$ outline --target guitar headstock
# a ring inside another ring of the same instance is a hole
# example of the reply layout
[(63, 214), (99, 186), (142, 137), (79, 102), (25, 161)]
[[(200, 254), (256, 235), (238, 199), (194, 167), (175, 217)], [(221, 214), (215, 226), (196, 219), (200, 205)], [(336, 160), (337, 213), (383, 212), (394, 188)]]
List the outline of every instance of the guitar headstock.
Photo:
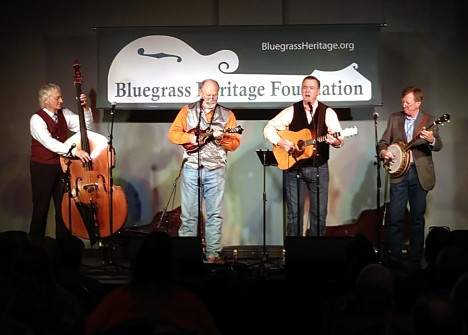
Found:
[(357, 135), (358, 134), (358, 130), (357, 126), (355, 126), (348, 128), (344, 129), (341, 131), (341, 135), (344, 137), (348, 137)]
[(74, 70), (75, 68), (74, 82), (75, 86), (77, 85), (81, 85), (83, 82), (83, 78), (80, 71), (80, 65), (78, 61), (79, 60), (75, 60), (75, 63), (73, 64)]

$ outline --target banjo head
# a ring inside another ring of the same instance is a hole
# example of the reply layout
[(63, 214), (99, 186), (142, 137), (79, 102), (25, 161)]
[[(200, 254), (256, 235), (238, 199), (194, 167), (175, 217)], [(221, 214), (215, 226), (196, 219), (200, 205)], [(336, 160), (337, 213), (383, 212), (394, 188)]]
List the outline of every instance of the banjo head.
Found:
[(404, 150), (405, 144), (402, 142), (398, 142), (390, 145), (387, 150), (393, 153), (395, 157), (393, 161), (387, 161), (384, 163), (384, 167), (391, 176), (397, 178), (401, 176), (406, 173), (409, 167), (410, 163), (410, 153)]

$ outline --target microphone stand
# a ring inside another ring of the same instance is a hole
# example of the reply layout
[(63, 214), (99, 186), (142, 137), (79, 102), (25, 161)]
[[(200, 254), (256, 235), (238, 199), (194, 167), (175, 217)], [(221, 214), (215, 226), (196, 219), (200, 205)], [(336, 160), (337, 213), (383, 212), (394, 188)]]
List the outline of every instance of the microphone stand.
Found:
[(300, 193), (300, 167), (298, 164), (296, 171), (296, 175), (297, 193), (297, 237), (302, 236), (302, 217), (301, 212)]
[[(109, 228), (110, 232), (109, 236), (111, 237), (113, 233), (113, 210), (114, 212), (113, 203), (113, 176), (112, 172), (114, 167), (114, 163), (115, 151), (113, 145), (113, 130), (115, 110), (115, 103), (112, 103), (110, 114), (111, 118), (110, 125), (110, 132), (108, 144), (109, 170), (109, 203)], [(113, 242), (110, 238), (109, 255), (109, 259), (107, 259), (107, 264), (114, 264), (113, 249)]]
[[(315, 151), (314, 157), (314, 161), (313, 165), (315, 166), (316, 170), (316, 207), (317, 205), (316, 214), (316, 226), (317, 224), (316, 230), (317, 228), (316, 236), (319, 237), (320, 235), (320, 185), (319, 187), (320, 176), (318, 162), (319, 154), (317, 138), (318, 138), (317, 130), (317, 126), (314, 117), (313, 109), (311, 104), (308, 100), (308, 105), (310, 109), (315, 137), (314, 151)], [(318, 118), (318, 106), (317, 108), (317, 120)]]
[(200, 130), (201, 121), (203, 110), (203, 99), (201, 99), (199, 103), (199, 113), (198, 122), (195, 134), (196, 135), (197, 145), (198, 151), (197, 149), (198, 172), (197, 187), (198, 185), (198, 202), (197, 225), (197, 236), (201, 238), (202, 237), (201, 230), (201, 212), (202, 206), (201, 201), (202, 203), (201, 196), (202, 187), (201, 180), (201, 166), (200, 157), (201, 143), (200, 139), (201, 129)]
[[(66, 164), (67, 168), (66, 169), (65, 175), (66, 181), (65, 179), (63, 187), (67, 190), (68, 196), (67, 202), (68, 208), (68, 228), (71, 234), (72, 234), (72, 204), (72, 198), (71, 177), (70, 168), (71, 162), (71, 158), (69, 158)], [(73, 146), (72, 146), (67, 154), (69, 157), (71, 154), (71, 150), (75, 147)]]
[(374, 126), (375, 144), (376, 156), (375, 154), (376, 160), (374, 163), (377, 169), (377, 176), (376, 185), (377, 183), (376, 202), (377, 217), (376, 228), (376, 235), (377, 233), (376, 244), (377, 252), (378, 256), (381, 256), (381, 225), (383, 220), (382, 215), (380, 208), (380, 202), (381, 176), (380, 177), (381, 160), (380, 155), (378, 151), (378, 137), (377, 124), (378, 112), (373, 112)]
[(73, 195), (72, 194), (71, 177), (70, 168), (72, 156), (72, 150), (77, 146), (74, 142), (70, 147), (70, 148), (66, 155), (68, 158), (68, 160), (66, 164), (65, 178), (63, 187), (67, 190), (68, 196), (67, 202), (68, 208), (68, 228), (71, 234), (73, 233), (72, 226), (72, 199)]

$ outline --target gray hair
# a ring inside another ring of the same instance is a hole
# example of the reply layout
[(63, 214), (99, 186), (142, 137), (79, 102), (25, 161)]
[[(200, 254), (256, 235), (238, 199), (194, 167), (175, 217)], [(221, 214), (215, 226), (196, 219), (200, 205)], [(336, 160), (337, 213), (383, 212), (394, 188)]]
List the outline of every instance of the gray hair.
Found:
[(50, 84), (46, 84), (41, 87), (38, 93), (39, 106), (40, 108), (44, 108), (45, 104), (45, 100), (50, 96), (52, 92), (57, 91), (61, 92), (61, 90), (59, 86), (55, 84), (49, 83)]

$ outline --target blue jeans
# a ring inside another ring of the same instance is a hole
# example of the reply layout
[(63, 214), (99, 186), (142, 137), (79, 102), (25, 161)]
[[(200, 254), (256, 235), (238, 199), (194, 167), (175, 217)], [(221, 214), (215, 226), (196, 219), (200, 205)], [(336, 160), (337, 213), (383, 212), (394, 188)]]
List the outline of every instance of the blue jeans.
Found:
[[(298, 170), (291, 169), (284, 172), (284, 189), (287, 207), (287, 236), (302, 236), (303, 228), (304, 205), (306, 192), (309, 194), (309, 221), (310, 223), (309, 236), (318, 236), (317, 231), (317, 176), (319, 181), (318, 185), (319, 205), (319, 227), (320, 237), (325, 234), (328, 203), (328, 197), (329, 177), (328, 162), (318, 167), (318, 177), (317, 174), (317, 168), (313, 167), (303, 167)], [(299, 179), (300, 215), (300, 226), (298, 230), (298, 198), (297, 185)]]
[[(181, 189), (181, 225), (179, 229), (179, 236), (197, 236), (199, 200), (205, 202), (206, 215), (205, 230), (206, 253), (207, 257), (212, 256), (218, 256), (222, 249), (221, 240), (222, 219), (221, 211), (221, 207), (224, 194), (226, 169), (225, 167), (207, 171), (203, 166), (199, 171), (185, 164), (183, 170)], [(200, 180), (201, 186), (199, 189), (198, 180), (198, 172), (200, 172)], [(200, 188), (200, 197), (197, 195)]]
[(428, 192), (421, 187), (417, 174), (416, 168), (412, 165), (402, 181), (399, 183), (390, 185), (390, 202), (388, 207), (387, 228), (387, 245), (390, 258), (397, 261), (401, 260), (402, 254), (401, 255), (403, 240), (403, 218), (408, 202), (410, 207), (409, 211), (411, 224), (410, 226), (409, 247), (409, 257), (414, 261), (419, 261), (422, 259), (424, 243), (425, 219), (424, 217), (426, 209), (426, 196)]

